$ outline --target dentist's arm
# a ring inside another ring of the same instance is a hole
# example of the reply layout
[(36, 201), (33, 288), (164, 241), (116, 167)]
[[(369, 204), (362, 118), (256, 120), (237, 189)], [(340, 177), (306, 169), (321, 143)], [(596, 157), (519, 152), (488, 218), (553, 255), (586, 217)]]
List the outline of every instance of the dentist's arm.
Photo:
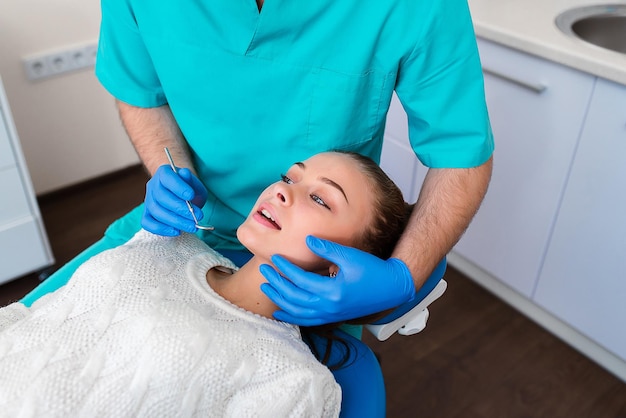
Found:
[(491, 177), (493, 162), (492, 158), (478, 167), (466, 169), (429, 169), (408, 225), (392, 256), (403, 260), (408, 267), (414, 280), (416, 288), (421, 287), (437, 265), (458, 241), (471, 222), (485, 196)]
[(168, 147), (173, 158), (182, 167), (192, 168), (192, 165), (186, 141), (168, 105), (151, 108), (142, 108), (133, 106), (117, 100), (120, 117), (127, 133), (141, 160), (152, 176), (160, 166), (169, 163), (163, 151), (164, 147)]
[[(118, 101), (118, 107), (121, 119), (128, 135), (140, 158), (152, 177), (146, 185), (145, 207), (142, 222), (143, 228), (156, 234), (170, 236), (178, 235), (180, 231), (195, 232), (196, 227), (185, 201), (190, 200), (195, 207), (194, 211), (198, 220), (202, 219), (203, 215), (200, 209), (206, 202), (207, 190), (200, 180), (195, 176), (187, 144), (185, 139), (168, 105), (152, 108), (140, 108)], [(168, 148), (174, 160), (180, 169), (177, 174), (170, 168), (164, 149)]]
[(492, 159), (480, 166), (469, 169), (430, 169), (406, 230), (389, 260), (383, 260), (359, 250), (312, 237), (307, 238), (307, 243), (313, 252), (339, 266), (339, 272), (334, 280), (301, 270), (280, 256), (273, 256), (272, 261), (276, 267), (288, 280), (268, 265), (261, 266), (261, 271), (269, 282), (261, 286), (264, 293), (282, 309), (274, 313), (276, 319), (301, 325), (310, 326), (353, 319), (398, 306), (408, 300), (429, 276), (436, 266), (455, 244), (470, 223), (485, 195), (492, 171)]

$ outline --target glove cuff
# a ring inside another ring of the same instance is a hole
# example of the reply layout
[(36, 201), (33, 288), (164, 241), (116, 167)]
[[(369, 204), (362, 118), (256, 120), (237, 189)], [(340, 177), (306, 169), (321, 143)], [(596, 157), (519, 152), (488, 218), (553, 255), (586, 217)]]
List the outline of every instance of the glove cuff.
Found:
[(405, 262), (397, 258), (390, 258), (388, 261), (394, 264), (393, 270), (397, 272), (395, 275), (396, 279), (396, 284), (398, 291), (398, 298), (401, 299), (398, 304), (401, 304), (409, 300), (416, 292), (416, 287), (411, 273)]

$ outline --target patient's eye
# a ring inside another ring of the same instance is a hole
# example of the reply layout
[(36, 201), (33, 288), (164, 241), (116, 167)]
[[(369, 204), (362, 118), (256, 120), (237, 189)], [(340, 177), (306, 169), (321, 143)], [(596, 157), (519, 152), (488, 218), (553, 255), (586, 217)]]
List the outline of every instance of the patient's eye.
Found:
[(324, 207), (329, 210), (331, 209), (325, 202), (322, 198), (317, 195), (313, 194), (310, 195), (310, 196), (313, 201), (318, 204)]
[(281, 178), (283, 182), (289, 184), (293, 184), (293, 180), (286, 175), (285, 174), (281, 174)]

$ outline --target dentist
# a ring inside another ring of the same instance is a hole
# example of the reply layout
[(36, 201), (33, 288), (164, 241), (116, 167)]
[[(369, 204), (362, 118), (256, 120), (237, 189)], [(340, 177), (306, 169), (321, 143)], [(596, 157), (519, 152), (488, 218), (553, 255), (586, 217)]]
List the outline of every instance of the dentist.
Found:
[[(304, 272), (279, 255), (261, 270), (269, 282), (261, 288), (280, 308), (274, 318), (300, 325), (314, 325), (342, 321), (396, 306), (409, 299), (465, 231), (484, 197), (491, 176), (493, 141), (484, 95), (482, 73), (467, 0), (308, 1), (274, 0), (156, 1), (102, 0), (102, 18), (96, 74), (103, 86), (116, 98), (124, 127), (152, 178), (147, 184), (145, 203), (111, 226), (106, 233), (121, 242), (132, 237), (140, 227), (160, 235), (178, 235), (180, 231), (195, 232), (212, 247), (240, 263), (246, 260), (234, 233), (261, 189), (295, 162), (302, 161), (314, 153), (335, 149), (352, 150), (379, 161), (388, 108), (395, 90), (407, 114), (410, 144), (420, 161), (429, 169), (409, 224), (391, 259), (387, 260), (313, 236), (306, 240), (312, 252), (341, 267), (334, 280)], [(191, 201), (197, 218), (215, 227), (214, 232), (198, 231), (185, 200)], [(168, 147), (180, 169), (174, 174), (162, 149)], [(388, 278), (383, 287), (378, 279), (382, 276)]]

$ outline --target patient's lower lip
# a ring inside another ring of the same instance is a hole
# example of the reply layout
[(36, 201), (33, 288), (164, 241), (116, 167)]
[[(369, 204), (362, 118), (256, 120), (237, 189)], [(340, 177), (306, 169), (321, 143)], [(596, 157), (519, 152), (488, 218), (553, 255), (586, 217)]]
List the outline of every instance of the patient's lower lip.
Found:
[(255, 212), (253, 215), (253, 219), (254, 219), (261, 224), (270, 228), (280, 230), (280, 229), (276, 224), (272, 222), (264, 216), (259, 213), (260, 212)]

